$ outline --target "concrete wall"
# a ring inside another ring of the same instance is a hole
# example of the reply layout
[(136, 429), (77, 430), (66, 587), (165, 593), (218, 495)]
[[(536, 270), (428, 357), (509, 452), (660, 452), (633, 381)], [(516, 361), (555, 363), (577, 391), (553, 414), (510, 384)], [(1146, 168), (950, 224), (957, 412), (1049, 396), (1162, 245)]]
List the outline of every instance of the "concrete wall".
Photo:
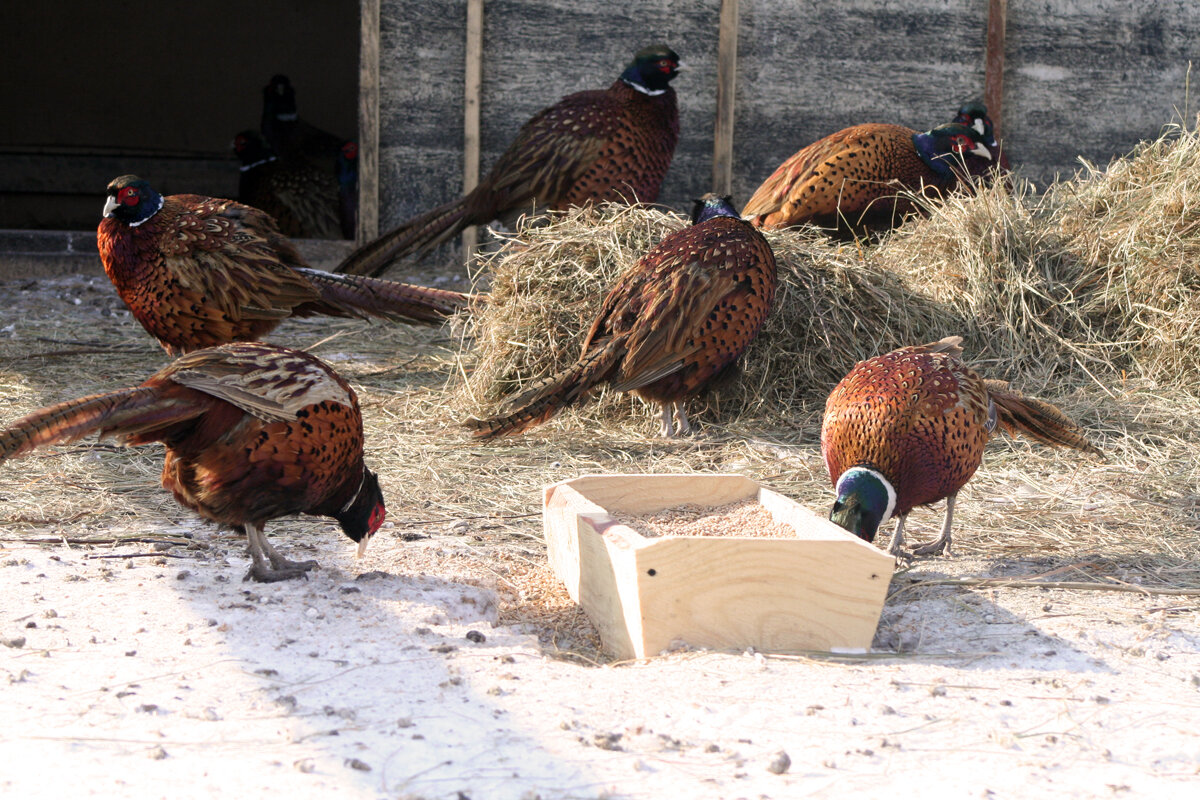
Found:
[[(734, 198), (740, 202), (788, 155), (823, 135), (861, 122), (894, 122), (922, 129), (948, 120), (962, 100), (982, 94), (987, 0), (741, 0), (734, 162)], [(1188, 61), (1200, 55), (1200, 4), (1192, 0), (1009, 0), (1005, 75), (1004, 140), (1013, 160), (1028, 177), (1041, 181), (1075, 170), (1079, 155), (1100, 164), (1155, 136), (1183, 110)], [(485, 172), (527, 118), (567, 93), (611, 84), (638, 46), (664, 40), (679, 52), (688, 69), (674, 82), (681, 104), (681, 140), (660, 200), (681, 210), (710, 186), (719, 0), (639, 0), (616, 3), (561, 0), (487, 0), (485, 7), (482, 108), (482, 167)], [(462, 108), (465, 25), (465, 1), (382, 0), (381, 17), (381, 226), (386, 227), (461, 193)]]

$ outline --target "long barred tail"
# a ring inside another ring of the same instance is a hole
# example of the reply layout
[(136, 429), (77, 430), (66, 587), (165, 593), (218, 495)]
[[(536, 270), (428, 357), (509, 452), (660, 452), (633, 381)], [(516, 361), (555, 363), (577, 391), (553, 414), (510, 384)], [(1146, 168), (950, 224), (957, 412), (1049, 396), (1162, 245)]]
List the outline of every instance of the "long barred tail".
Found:
[[(320, 292), (326, 308), (312, 309), (321, 313), (335, 313), (354, 316), (368, 315), (393, 320), (438, 323), (469, 305), (471, 297), (462, 293), (407, 284), (359, 275), (346, 275), (305, 268), (296, 268), (297, 272), (303, 273)], [(304, 315), (306, 309), (299, 307), (294, 313)]]
[(13, 423), (0, 433), (0, 462), (23, 454), (43, 445), (74, 441), (96, 431), (125, 438), (154, 431), (197, 416), (204, 411), (183, 398), (164, 396), (160, 387), (136, 387), (109, 393), (93, 395), (41, 409)]
[(433, 209), (404, 223), (352, 252), (334, 271), (340, 273), (378, 277), (394, 262), (412, 255), (420, 256), (454, 236), (475, 222), (467, 218), (466, 209), (467, 196)]
[(997, 410), (999, 425), (1010, 435), (1022, 434), (1047, 445), (1073, 448), (1099, 456), (1103, 453), (1088, 441), (1082, 429), (1054, 405), (1022, 394), (1009, 388), (1007, 382), (995, 380), (985, 380), (984, 384)]
[(595, 386), (609, 377), (621, 354), (623, 345), (617, 342), (610, 342), (605, 346), (585, 353), (581, 360), (564, 371), (542, 381), (506, 401), (504, 407), (509, 410), (500, 415), (485, 419), (470, 419), (463, 425), (471, 430), (476, 438), (488, 439), (520, 433), (547, 421), (569, 406), (584, 399)]

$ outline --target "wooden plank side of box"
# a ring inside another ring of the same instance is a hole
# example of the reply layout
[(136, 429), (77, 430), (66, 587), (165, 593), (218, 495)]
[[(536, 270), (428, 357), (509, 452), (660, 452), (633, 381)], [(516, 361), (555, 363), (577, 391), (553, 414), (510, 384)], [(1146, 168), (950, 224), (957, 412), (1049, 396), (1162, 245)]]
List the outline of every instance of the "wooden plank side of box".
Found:
[(793, 540), (708, 537), (666, 537), (637, 550), (636, 569), (641, 612), (642, 641), (634, 644), (641, 654), (652, 654), (679, 644), (720, 649), (753, 647), (768, 652), (867, 650), (871, 645), (892, 573), (892, 560), (884, 554), (857, 547), (854, 542), (834, 539)]
[(729, 474), (600, 474), (580, 477), (547, 487), (547, 495), (559, 487), (569, 487), (596, 506), (610, 513), (646, 514), (688, 503), (715, 507), (757, 496), (759, 484), (745, 476)]

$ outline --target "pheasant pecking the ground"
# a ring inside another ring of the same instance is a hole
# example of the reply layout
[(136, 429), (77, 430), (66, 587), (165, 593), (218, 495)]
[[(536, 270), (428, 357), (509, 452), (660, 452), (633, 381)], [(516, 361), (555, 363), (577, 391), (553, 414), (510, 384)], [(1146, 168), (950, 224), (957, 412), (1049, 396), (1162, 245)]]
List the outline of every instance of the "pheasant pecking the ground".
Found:
[(892, 124), (867, 124), (850, 127), (812, 143), (786, 160), (756, 191), (742, 211), (742, 216), (763, 229), (780, 229), (808, 223), (834, 229), (894, 226), (907, 214), (916, 210), (916, 205), (901, 193), (908, 192), (935, 197), (954, 188), (975, 166), (991, 164), (991, 155), (976, 130), (953, 122), (922, 133)]
[(312, 238), (335, 239), (342, 237), (341, 204), (339, 181), (335, 173), (322, 171), (307, 161), (284, 161), (278, 157), (259, 133), (252, 130), (244, 130), (236, 135), (232, 146), (241, 163), (237, 201), (261, 210), (273, 219), (280, 233), (291, 238)]
[(335, 518), (361, 554), (387, 514), (376, 474), (364, 467), (362, 420), (355, 392), (333, 369), (309, 354), (260, 343), (240, 343), (196, 351), (180, 358), (136, 387), (82, 398), (39, 410), (0, 431), (0, 462), (48, 444), (75, 441), (95, 431), (133, 446), (161, 441), (166, 447), (162, 484), (180, 504), (217, 523), (228, 525), (246, 534), (253, 563), (246, 577), (269, 582), (304, 576), (317, 562), (293, 562), (277, 553), (262, 530), (269, 520), (301, 513)]
[(355, 251), (337, 268), (338, 272), (380, 276), (393, 262), (411, 256), (419, 257), (467, 228), (502, 219), (506, 224), (535, 207), (544, 210), (562, 210), (589, 202), (654, 202), (671, 161), (679, 134), (676, 94), (669, 84), (680, 69), (679, 57), (667, 46), (657, 45), (640, 50), (615, 83), (607, 89), (574, 93), (536, 114), (522, 128), (479, 185), (467, 195), (415, 217)]
[(1047, 445), (1073, 448), (1099, 456), (1101, 452), (1087, 441), (1082, 430), (1053, 405), (1018, 393), (1002, 381), (983, 379), (961, 361), (961, 337), (954, 336), (924, 345), (904, 348), (858, 363), (827, 397), (820, 446), (837, 496), (830, 519), (868, 542), (873, 541), (879, 527), (891, 517), (898, 519), (890, 550), (896, 556), (910, 556), (902, 550), (905, 519), (914, 507), (947, 499), (946, 514), (940, 538), (913, 551), (916, 556), (949, 552), (955, 496), (980, 466), (985, 445), (998, 426), (1010, 435), (1019, 433)]
[(257, 341), (288, 317), (319, 315), (386, 319), (436, 324), (467, 305), (469, 298), (460, 293), (365, 277), (334, 274), (310, 268), (267, 213), (233, 201), (194, 195), (162, 196), (138, 176), (126, 175), (111, 181), (97, 238), (104, 269), (135, 318), (172, 356), (234, 341)]
[(692, 225), (668, 236), (616, 279), (586, 337), (578, 363), (508, 400), (501, 416), (467, 422), (478, 438), (489, 438), (518, 433), (548, 420), (564, 408), (585, 398), (592, 388), (605, 383), (617, 391), (629, 391), (662, 407), (662, 435), (668, 437), (691, 430), (682, 401), (696, 394), (737, 360), (754, 339), (772, 307), (777, 281), (776, 261), (763, 235), (738, 217), (728, 198), (710, 194), (696, 201)]

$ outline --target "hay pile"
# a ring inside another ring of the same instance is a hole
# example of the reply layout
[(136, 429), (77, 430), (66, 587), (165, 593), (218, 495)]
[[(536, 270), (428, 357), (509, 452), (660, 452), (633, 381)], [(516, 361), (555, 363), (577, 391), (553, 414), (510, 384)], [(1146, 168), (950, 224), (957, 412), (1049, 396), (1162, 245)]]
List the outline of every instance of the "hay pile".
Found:
[[(774, 311), (744, 360), (741, 377), (716, 388), (707, 399), (725, 422), (748, 417), (780, 421), (820, 405), (828, 391), (856, 361), (900, 346), (963, 334), (969, 359), (994, 377), (1016, 381), (1028, 390), (1059, 397), (1084, 384), (1140, 377), (1192, 391), (1190, 374), (1200, 366), (1200, 271), (1200, 135), (1178, 127), (1101, 171), (1086, 163), (1078, 175), (1055, 183), (1040, 194), (1024, 179), (928, 206), (929, 215), (873, 242), (836, 242), (809, 228), (767, 233), (779, 263), (780, 285)], [(606, 206), (556, 215), (547, 225), (521, 230), (483, 265), (492, 280), (492, 303), (478, 314), (473, 330), (477, 360), (460, 393), (458, 408), (468, 412), (492, 411), (498, 399), (573, 362), (603, 296), (618, 274), (660, 239), (687, 224), (685, 218), (653, 209)], [(631, 401), (606, 398), (594, 413), (604, 414), (634, 406)]]

